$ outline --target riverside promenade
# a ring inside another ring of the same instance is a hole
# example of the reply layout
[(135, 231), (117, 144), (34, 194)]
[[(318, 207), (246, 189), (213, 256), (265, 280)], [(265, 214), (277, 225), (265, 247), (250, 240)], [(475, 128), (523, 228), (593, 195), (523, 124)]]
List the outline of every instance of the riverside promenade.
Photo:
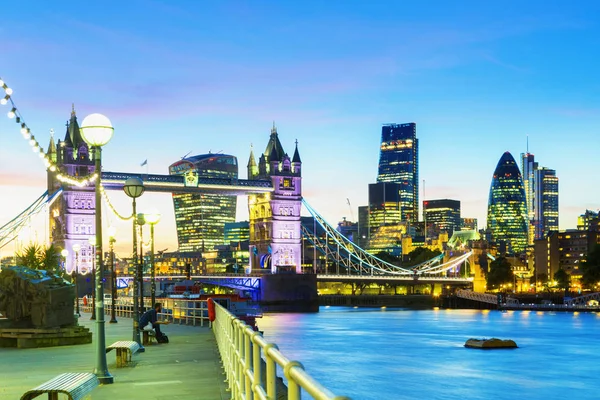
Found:
[[(148, 345), (144, 353), (138, 353), (132, 356), (132, 363), (123, 368), (116, 368), (116, 355), (114, 350), (107, 354), (108, 369), (114, 378), (114, 383), (97, 387), (90, 394), (94, 400), (134, 399), (153, 400), (179, 399), (210, 400), (221, 400), (230, 399), (225, 380), (215, 339), (212, 331), (206, 326), (202, 327), (171, 324), (163, 327), (170, 340), (170, 344)], [(30, 349), (0, 348), (0, 400), (17, 400), (27, 391), (64, 372), (93, 372), (96, 362), (96, 344), (95, 321), (90, 320), (90, 313), (82, 313), (79, 324), (89, 328), (93, 333), (91, 344)], [(106, 342), (107, 346), (118, 340), (132, 340), (132, 319), (120, 317), (117, 324), (106, 323)], [(40, 399), (48, 397), (43, 394)]]

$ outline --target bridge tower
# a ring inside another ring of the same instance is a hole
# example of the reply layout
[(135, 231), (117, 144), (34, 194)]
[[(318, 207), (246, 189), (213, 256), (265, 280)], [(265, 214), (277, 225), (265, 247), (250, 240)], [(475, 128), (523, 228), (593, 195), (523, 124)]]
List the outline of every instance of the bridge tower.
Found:
[[(50, 242), (60, 250), (67, 249), (69, 253), (65, 266), (67, 271), (73, 271), (75, 267), (75, 253), (72, 247), (76, 244), (80, 246), (77, 262), (80, 273), (91, 272), (95, 253), (93, 247), (87, 240), (95, 234), (95, 207), (94, 186), (84, 186), (80, 187), (59, 181), (54, 173), (48, 170), (47, 181), (49, 195), (61, 188), (63, 189), (62, 195), (53, 202), (49, 210), (49, 232)], [(75, 111), (73, 106), (70, 119), (66, 125), (66, 132), (64, 140), (59, 140), (55, 145), (53, 136), (51, 137), (47, 153), (48, 157), (57, 163), (58, 171), (71, 176), (84, 177), (93, 174), (95, 169), (94, 161), (91, 156), (88, 145), (82, 138)]]
[(250, 263), (251, 268), (255, 271), (261, 269), (270, 269), (271, 273), (286, 272), (301, 273), (301, 224), (300, 215), (302, 203), (301, 186), (301, 160), (299, 155), (297, 141), (292, 159), (284, 151), (278, 136), (277, 129), (273, 123), (270, 137), (264, 153), (260, 155), (257, 165), (252, 149), (248, 165), (248, 179), (263, 180), (270, 180), (274, 189), (271, 193), (249, 195)]

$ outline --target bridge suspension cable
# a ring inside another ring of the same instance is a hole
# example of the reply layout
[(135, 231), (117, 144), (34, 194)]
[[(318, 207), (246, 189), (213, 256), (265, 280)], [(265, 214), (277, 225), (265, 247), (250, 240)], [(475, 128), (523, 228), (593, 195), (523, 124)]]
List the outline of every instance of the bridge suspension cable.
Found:
[(31, 217), (37, 214), (47, 205), (51, 205), (58, 197), (62, 193), (62, 189), (58, 189), (53, 195), (49, 196), (47, 191), (45, 192), (23, 211), (9, 222), (0, 227), (0, 249), (7, 245), (17, 238), (23, 227), (27, 225)]
[[(344, 266), (360, 273), (379, 274), (408, 275), (414, 274), (413, 270), (397, 266), (387, 262), (365, 251), (347, 238), (326, 222), (322, 216), (303, 199), (303, 204), (319, 225), (326, 233), (325, 243), (330, 236), (339, 248), (337, 252), (326, 251), (332, 257), (333, 257)], [(319, 250), (323, 253), (329, 245), (328, 243), (323, 244), (323, 239), (318, 239), (315, 231), (312, 237), (308, 231), (304, 229), (305, 236), (314, 244), (319, 245)], [(339, 250), (346, 252), (348, 257), (340, 257)]]

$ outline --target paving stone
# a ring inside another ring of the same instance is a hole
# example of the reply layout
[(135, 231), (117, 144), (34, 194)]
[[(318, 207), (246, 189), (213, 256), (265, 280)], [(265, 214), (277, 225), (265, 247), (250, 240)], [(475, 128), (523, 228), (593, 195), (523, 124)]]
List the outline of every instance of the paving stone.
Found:
[[(208, 327), (190, 326), (171, 324), (161, 327), (168, 336), (170, 343), (149, 345), (144, 353), (137, 353), (132, 358), (132, 363), (124, 368), (116, 368), (116, 357), (113, 352), (106, 354), (109, 371), (114, 378), (114, 384), (101, 385), (91, 393), (93, 400), (139, 399), (148, 400), (185, 399), (204, 400), (230, 400), (215, 339), (212, 332)], [(0, 399), (19, 399), (23, 393), (64, 372), (93, 372), (96, 364), (96, 322), (89, 319), (90, 314), (83, 314), (78, 323), (89, 328), (93, 334), (91, 344), (29, 349), (0, 348)], [(118, 318), (118, 324), (108, 324), (108, 315), (105, 327), (107, 346), (119, 340), (132, 340), (132, 320), (127, 318)]]

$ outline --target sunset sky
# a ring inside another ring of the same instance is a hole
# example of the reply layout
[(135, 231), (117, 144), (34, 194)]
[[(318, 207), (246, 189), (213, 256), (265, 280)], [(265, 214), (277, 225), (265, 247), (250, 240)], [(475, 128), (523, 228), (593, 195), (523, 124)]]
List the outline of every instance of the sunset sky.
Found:
[[(560, 182), (560, 229), (575, 228), (577, 216), (587, 209), (598, 210), (600, 189), (594, 174), (600, 169), (598, 153), (600, 108), (600, 1), (523, 1), (233, 1), (22, 1), (7, 2), (0, 7), (0, 77), (14, 90), (13, 99), (42, 146), (46, 149), (52, 127), (62, 140), (73, 102), (80, 121), (88, 114), (98, 112), (110, 117), (116, 133), (102, 154), (105, 171), (146, 172), (139, 164), (148, 159), (147, 172), (167, 174), (169, 165), (187, 154), (221, 152), (238, 156), (241, 178), (246, 178), (246, 166), (251, 143), (256, 153), (264, 151), (274, 119), (284, 148), (291, 155), (297, 138), (303, 165), (303, 197), (334, 226), (343, 217), (356, 220), (358, 206), (367, 204), (367, 185), (376, 179), (382, 123), (416, 122), (420, 148), (420, 179), (425, 181), (423, 199), (451, 198), (462, 201), (462, 217), (476, 217), (484, 228), (489, 188), (496, 164), (506, 150), (518, 160), (529, 137), (529, 148), (541, 166), (556, 169)], [(45, 190), (46, 173), (43, 165), (19, 133), (18, 126), (5, 116), (9, 106), (0, 106), (0, 226), (12, 219)], [(147, 194), (139, 199), (140, 210), (156, 207), (164, 217), (157, 227), (157, 249), (177, 249), (172, 201), (169, 195)], [(118, 226), (117, 248), (125, 253), (131, 246), (130, 225), (118, 222), (105, 207), (105, 223)], [(20, 240), (45, 240), (45, 216), (34, 218)], [(122, 215), (130, 212), (130, 201), (122, 192), (111, 192), (111, 200)], [(248, 219), (246, 198), (238, 198), (238, 220)], [(13, 254), (14, 244), (0, 250), (2, 256)]]

